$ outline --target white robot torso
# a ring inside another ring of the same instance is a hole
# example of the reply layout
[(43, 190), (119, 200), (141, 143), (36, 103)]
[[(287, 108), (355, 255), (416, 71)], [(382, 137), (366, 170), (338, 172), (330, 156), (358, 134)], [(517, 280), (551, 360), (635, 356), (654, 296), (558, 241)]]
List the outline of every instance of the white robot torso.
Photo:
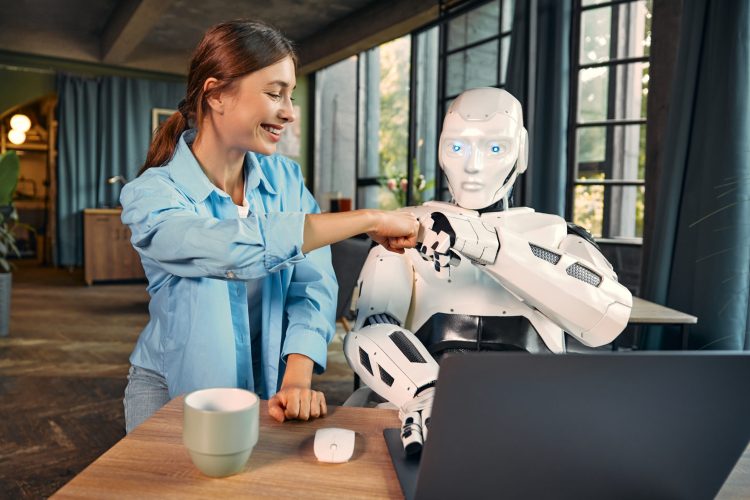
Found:
[[(432, 262), (424, 260), (417, 250), (408, 250), (404, 255), (411, 263), (415, 271), (414, 288), (410, 311), (405, 326), (415, 333), (435, 314), (454, 314), (484, 317), (525, 317), (537, 331), (549, 350), (556, 353), (564, 352), (565, 347), (562, 329), (509, 291), (480, 267), (473, 264), (463, 256), (459, 265), (448, 267), (445, 271), (437, 272)], [(482, 214), (479, 218), (528, 236), (548, 247), (557, 248), (567, 233), (567, 225), (562, 218), (552, 215), (536, 213), (530, 208), (517, 208), (509, 210)], [(408, 209), (420, 217), (436, 211), (451, 214), (457, 213), (476, 218), (477, 212), (446, 203), (428, 202), (422, 206)]]
[[(385, 314), (412, 332), (418, 332), (434, 315), (454, 315), (484, 317), (523, 317), (530, 323), (548, 350), (554, 353), (565, 353), (564, 331), (568, 331), (586, 345), (597, 346), (610, 342), (622, 331), (629, 316), (630, 295), (616, 280), (616, 276), (609, 264), (593, 245), (580, 236), (569, 234), (566, 222), (558, 216), (538, 213), (527, 207), (481, 214), (447, 203), (429, 202), (421, 206), (405, 209), (422, 218), (435, 212), (478, 220), (497, 231), (507, 242), (500, 245), (496, 265), (479, 265), (465, 257), (441, 270), (436, 269), (433, 261), (424, 259), (418, 250), (408, 250), (401, 256), (379, 248), (373, 249), (361, 275), (356, 328), (362, 328), (372, 315)], [(583, 266), (601, 278), (601, 284), (594, 286), (570, 275), (570, 265)], [(605, 322), (608, 314), (617, 316), (612, 325)], [(549, 261), (550, 256), (560, 259), (555, 265)], [(578, 313), (567, 318), (566, 310)], [(575, 298), (588, 300), (587, 305)], [(598, 326), (601, 332), (593, 330)]]

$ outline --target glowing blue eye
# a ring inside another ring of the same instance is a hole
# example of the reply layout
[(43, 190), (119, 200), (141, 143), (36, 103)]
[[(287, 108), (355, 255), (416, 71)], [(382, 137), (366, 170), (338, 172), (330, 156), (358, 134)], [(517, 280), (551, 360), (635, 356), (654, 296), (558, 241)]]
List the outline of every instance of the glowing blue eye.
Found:
[(453, 152), (460, 152), (462, 148), (460, 144), (453, 144), (452, 148)]
[(500, 152), (501, 151), (501, 147), (498, 145), (492, 145), (491, 148), (491, 152), (496, 154)]

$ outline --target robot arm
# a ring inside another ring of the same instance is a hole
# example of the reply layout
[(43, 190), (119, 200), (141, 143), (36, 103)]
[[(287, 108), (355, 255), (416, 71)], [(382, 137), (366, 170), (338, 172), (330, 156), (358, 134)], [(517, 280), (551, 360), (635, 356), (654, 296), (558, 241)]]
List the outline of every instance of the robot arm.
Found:
[(427, 436), (431, 409), (432, 398), (438, 373), (438, 365), (426, 349), (411, 332), (396, 325), (384, 324), (375, 324), (349, 333), (344, 340), (344, 351), (348, 364), (360, 377), (363, 382), (379, 395), (399, 407), (402, 424), (402, 441), (407, 455), (418, 452)]
[(413, 285), (413, 269), (409, 261), (401, 255), (388, 251), (379, 245), (371, 250), (360, 274), (357, 284), (358, 295), (354, 307), (357, 311), (354, 330), (360, 329), (368, 324), (386, 321), (398, 325), (404, 325), (410, 307)]
[[(517, 297), (532, 306), (590, 348), (600, 346), (613, 341), (626, 326), (632, 305), (632, 297), (629, 291), (616, 281), (616, 276), (608, 262), (591, 243), (576, 235), (568, 235), (557, 248), (547, 248), (529, 241), (522, 234), (503, 228), (490, 226), (480, 219), (458, 215), (432, 214), (431, 220), (423, 219), (423, 243), (419, 251), (427, 257), (454, 252), (475, 263)], [(436, 268), (446, 265), (446, 259), (437, 256)], [(491, 241), (493, 231), (498, 243)]]
[(432, 394), (438, 371), (438, 365), (414, 334), (403, 327), (410, 307), (413, 283), (413, 269), (408, 259), (377, 246), (372, 250), (362, 270), (358, 284), (360, 293), (357, 302), (357, 319), (354, 330), (344, 338), (344, 352), (348, 363), (366, 385), (382, 397), (399, 407), (402, 424), (402, 439), (407, 455), (419, 451), (426, 436), (431, 408)]

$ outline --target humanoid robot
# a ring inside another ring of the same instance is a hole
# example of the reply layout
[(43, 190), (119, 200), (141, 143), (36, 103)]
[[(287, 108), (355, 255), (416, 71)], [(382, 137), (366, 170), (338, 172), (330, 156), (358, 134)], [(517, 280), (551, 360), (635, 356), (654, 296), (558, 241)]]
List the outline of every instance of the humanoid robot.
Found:
[(617, 281), (616, 274), (587, 232), (556, 215), (538, 213), (527, 207), (508, 208), (514, 181), (527, 168), (528, 146), (520, 103), (508, 92), (494, 88), (479, 88), (463, 92), (451, 105), (445, 118), (439, 144), (439, 162), (446, 176), (453, 199), (452, 203), (432, 202), (406, 209), (420, 218), (420, 245), (401, 254), (390, 252), (379, 246), (372, 248), (358, 280), (357, 318), (353, 330), (345, 337), (344, 350), (348, 363), (370, 389), (400, 409), (403, 445), (408, 455), (420, 450), (427, 434), (439, 357), (450, 351), (489, 350), (521, 350), (533, 353), (565, 353), (569, 336), (592, 348), (612, 342), (626, 326), (632, 305), (631, 293)]

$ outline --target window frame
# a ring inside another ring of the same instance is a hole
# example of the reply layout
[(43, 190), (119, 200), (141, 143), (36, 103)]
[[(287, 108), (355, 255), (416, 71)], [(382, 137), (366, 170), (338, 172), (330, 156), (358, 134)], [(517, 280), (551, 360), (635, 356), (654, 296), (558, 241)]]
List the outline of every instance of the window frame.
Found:
[[(574, 221), (577, 186), (603, 186), (604, 192), (602, 230), (602, 237), (595, 237), (597, 242), (624, 244), (642, 246), (642, 237), (622, 238), (612, 238), (610, 232), (612, 187), (646, 186), (645, 177), (641, 179), (578, 179), (579, 166), (586, 163), (578, 163), (578, 131), (583, 128), (598, 127), (605, 127), (605, 161), (595, 163), (603, 166), (604, 173), (611, 174), (613, 167), (614, 150), (613, 146), (615, 127), (631, 125), (647, 126), (647, 119), (613, 119), (616, 107), (617, 87), (616, 68), (635, 63), (643, 63), (650, 64), (650, 55), (635, 57), (616, 58), (621, 39), (616, 35), (619, 25), (619, 9), (613, 7), (635, 3), (641, 0), (614, 0), (582, 6), (583, 0), (574, 0), (571, 23), (571, 40), (568, 136), (568, 174), (565, 211), (567, 220)], [(611, 7), (609, 59), (605, 61), (581, 64), (581, 20), (584, 12)], [(599, 121), (579, 121), (578, 103), (580, 72), (587, 69), (605, 67), (611, 71), (607, 84), (607, 118)]]

